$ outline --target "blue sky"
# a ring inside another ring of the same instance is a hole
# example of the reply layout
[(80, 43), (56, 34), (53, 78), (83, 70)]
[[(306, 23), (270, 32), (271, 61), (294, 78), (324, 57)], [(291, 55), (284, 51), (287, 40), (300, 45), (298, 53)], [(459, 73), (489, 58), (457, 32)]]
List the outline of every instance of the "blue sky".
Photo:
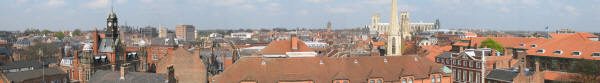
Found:
[[(381, 14), (382, 22), (387, 22), (389, 18), (391, 0), (114, 0), (115, 10), (119, 18), (119, 25), (148, 26), (157, 26), (161, 24), (165, 27), (172, 29), (178, 24), (190, 24), (195, 26), (199, 29), (231, 29), (250, 28), (257, 29), (261, 28), (284, 27), (293, 28), (297, 27), (308, 28), (324, 28), (327, 22), (331, 20), (334, 29), (362, 27), (369, 24), (371, 15), (375, 13)], [(559, 28), (571, 28), (578, 31), (593, 32), (598, 32), (600, 23), (600, 0), (595, 0), (399, 0), (398, 4), (401, 11), (410, 11), (410, 22), (433, 22), (439, 18), (443, 28), (481, 28), (499, 30), (510, 30), (543, 31), (545, 26), (549, 26), (552, 31)], [(77, 28), (87, 30), (95, 28), (104, 28), (111, 2), (107, 0), (0, 0), (0, 30), (23, 30), (29, 28), (35, 28), (55, 30), (71, 30)]]

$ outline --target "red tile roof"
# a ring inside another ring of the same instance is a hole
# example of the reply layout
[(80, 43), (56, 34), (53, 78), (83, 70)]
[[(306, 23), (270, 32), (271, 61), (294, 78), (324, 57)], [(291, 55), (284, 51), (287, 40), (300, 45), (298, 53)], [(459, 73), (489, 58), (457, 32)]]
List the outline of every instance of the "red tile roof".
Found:
[(475, 33), (464, 33), (465, 36), (477, 36), (477, 34)]
[[(482, 41), (488, 38), (490, 38), (496, 41), (501, 44), (505, 47), (519, 47), (519, 44), (522, 44), (538, 40), (542, 39), (546, 39), (544, 38), (538, 38), (520, 37), (473, 37), (471, 38), (464, 38), (461, 40), (471, 40), (471, 42), (472, 42), (470, 46), (474, 46), (476, 45), (480, 46)], [(469, 43), (468, 43), (457, 42), (452, 45), (459, 46), (469, 46)]]
[[(527, 47), (532, 50), (527, 50), (527, 54), (529, 55), (542, 56), (557, 57), (568, 58), (579, 58), (596, 60), (600, 60), (600, 57), (596, 57), (592, 56), (592, 53), (600, 53), (600, 42), (598, 41), (593, 41), (588, 39), (588, 37), (598, 37), (589, 33), (578, 32), (571, 35), (564, 37), (559, 38), (561, 39), (554, 39), (542, 40), (529, 43), (528, 44), (528, 45), (532, 45), (534, 44), (538, 46), (534, 48), (530, 47)], [(543, 53), (537, 53), (537, 49), (542, 49), (546, 51)], [(554, 54), (554, 51), (562, 51), (562, 53), (560, 54)], [(580, 55), (572, 55), (573, 52), (580, 52)]]
[(430, 45), (426, 46), (422, 46), (423, 49), (427, 50), (428, 54), (425, 57), (430, 60), (433, 61), (435, 60), (435, 56), (437, 56), (441, 54), (442, 52), (449, 51), (452, 49), (452, 46), (441, 46), (433, 45)]
[(373, 42), (371, 43), (375, 46), (384, 46), (385, 44), (385, 42), (381, 41), (377, 42)]
[(262, 54), (278, 54), (285, 55), (286, 52), (311, 52), (315, 51), (313, 49), (308, 47), (305, 43), (300, 40), (296, 40), (298, 44), (297, 45), (298, 49), (292, 49), (292, 45), (293, 47), (291, 40), (276, 40), (272, 42), (259, 53)]
[[(240, 82), (241, 80), (254, 81), (265, 83), (275, 83), (284, 80), (308, 80), (315, 81), (315, 83), (329, 83), (333, 80), (338, 79), (348, 79), (353, 83), (366, 81), (366, 79), (374, 77), (380, 77), (384, 79), (384, 81), (399, 81), (401, 76), (414, 76), (415, 79), (428, 78), (430, 74), (434, 74), (442, 72), (441, 67), (443, 66), (418, 56), (366, 56), (364, 57), (338, 58), (326, 58), (328, 57), (320, 58), (313, 57), (297, 58), (268, 58), (246, 57), (239, 60), (227, 69), (221, 74), (214, 77), (215, 83), (231, 83)], [(383, 61), (387, 59), (387, 63)]]

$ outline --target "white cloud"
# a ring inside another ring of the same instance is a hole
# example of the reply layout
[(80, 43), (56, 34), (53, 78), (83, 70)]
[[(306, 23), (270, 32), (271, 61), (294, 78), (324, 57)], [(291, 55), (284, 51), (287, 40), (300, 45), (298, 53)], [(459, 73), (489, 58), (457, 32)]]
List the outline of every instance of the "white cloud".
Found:
[(511, 11), (507, 8), (500, 8), (499, 10), (500, 12), (509, 13)]
[(304, 1), (316, 3), (327, 2), (332, 1), (334, 0), (304, 0)]
[(246, 0), (215, 0), (215, 2), (213, 4), (217, 6), (232, 6), (241, 4), (246, 2)]
[(257, 7), (251, 4), (245, 4), (239, 7), (241, 7), (241, 8), (249, 10), (255, 10), (256, 8)]
[(568, 5), (567, 4), (564, 8), (564, 10), (568, 12), (570, 14), (575, 16), (579, 16), (580, 14), (575, 7)]
[(333, 13), (351, 13), (357, 11), (355, 9), (346, 7), (329, 7), (325, 9), (327, 10), (326, 11)]
[(301, 15), (308, 15), (309, 13), (309, 11), (307, 10), (300, 10), (298, 13)]
[(152, 0), (140, 0), (140, 1), (146, 3), (150, 3), (154, 1)]
[(86, 4), (85, 5), (90, 8), (106, 8), (108, 6), (109, 2), (108, 0), (95, 0), (90, 2), (89, 2)]
[(122, 4), (127, 3), (127, 0), (117, 0), (117, 4)]
[(25, 3), (29, 2), (29, 0), (18, 0), (18, 3)]
[(257, 0), (257, 2), (265, 2), (269, 0), (267, 0)]
[(53, 7), (57, 7), (66, 5), (66, 2), (63, 0), (50, 0), (46, 3), (45, 4), (46, 6)]

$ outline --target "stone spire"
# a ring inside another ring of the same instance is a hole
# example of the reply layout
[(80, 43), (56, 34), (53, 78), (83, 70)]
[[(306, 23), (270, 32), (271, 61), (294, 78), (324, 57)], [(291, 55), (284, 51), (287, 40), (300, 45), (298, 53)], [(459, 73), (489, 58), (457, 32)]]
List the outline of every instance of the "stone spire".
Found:
[(388, 29), (386, 32), (386, 33), (388, 36), (387, 43), (386, 56), (401, 56), (402, 52), (401, 53), (402, 38), (400, 34), (401, 30), (400, 24), (398, 20), (398, 13), (397, 4), (397, 0), (392, 0), (392, 5), (390, 17), (390, 21)]

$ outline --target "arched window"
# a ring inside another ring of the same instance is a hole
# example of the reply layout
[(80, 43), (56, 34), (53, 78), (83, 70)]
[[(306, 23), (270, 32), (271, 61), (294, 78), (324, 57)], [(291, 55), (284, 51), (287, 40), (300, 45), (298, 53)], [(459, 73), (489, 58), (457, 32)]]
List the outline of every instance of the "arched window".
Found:
[(438, 75), (437, 78), (437, 82), (441, 82), (441, 75)]
[(435, 79), (436, 79), (435, 76), (432, 76), (431, 79), (431, 83), (435, 83), (436, 82)]
[(409, 78), (409, 79), (408, 83), (413, 83), (413, 78)]
[(382, 80), (377, 80), (377, 83), (382, 83)]
[(407, 81), (404, 77), (402, 80), (402, 83), (407, 83)]
[(395, 47), (396, 45), (395, 46), (396, 42), (395, 43), (396, 40), (393, 36), (392, 38), (392, 43), (391, 41), (392, 44), (391, 49), (392, 47), (392, 52), (391, 50), (392, 54), (395, 54), (396, 52), (395, 48), (396, 49)]
[(370, 82), (368, 83), (375, 83), (375, 80), (370, 80)]

